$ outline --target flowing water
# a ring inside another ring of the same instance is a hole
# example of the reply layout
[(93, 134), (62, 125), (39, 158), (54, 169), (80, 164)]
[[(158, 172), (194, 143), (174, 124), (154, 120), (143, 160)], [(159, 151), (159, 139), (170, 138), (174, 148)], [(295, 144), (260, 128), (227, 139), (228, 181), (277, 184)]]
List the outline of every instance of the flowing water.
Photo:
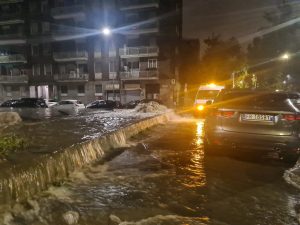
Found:
[(284, 171), (290, 166), (271, 158), (266, 158), (255, 161), (250, 161), (221, 157), (212, 157), (204, 155), (202, 143), (202, 121), (172, 122), (165, 126), (160, 125), (153, 129), (147, 131), (131, 140), (136, 146), (120, 151), (118, 155), (107, 161), (102, 161), (73, 173), (67, 181), (51, 187), (45, 192), (24, 204), (17, 204), (9, 214), (5, 214), (6, 225), (53, 224), (107, 225), (112, 224), (131, 225), (182, 225), (186, 224), (247, 225), (259, 224), (264, 225), (297, 225), (297, 221), (300, 197), (300, 192), (286, 183), (283, 178)]

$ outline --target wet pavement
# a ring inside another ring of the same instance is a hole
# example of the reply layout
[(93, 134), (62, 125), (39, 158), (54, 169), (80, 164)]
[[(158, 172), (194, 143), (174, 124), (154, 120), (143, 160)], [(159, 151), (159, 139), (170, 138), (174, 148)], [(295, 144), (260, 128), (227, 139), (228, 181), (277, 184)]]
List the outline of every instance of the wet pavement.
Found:
[(203, 151), (202, 140), (202, 121), (188, 120), (162, 125), (145, 132), (130, 141), (137, 146), (121, 152), (115, 157), (105, 162), (100, 162), (83, 170), (73, 173), (68, 181), (61, 185), (50, 188), (47, 192), (36, 198), (36, 216), (23, 212), (15, 212), (15, 224), (67, 224), (63, 213), (69, 213), (69, 219), (77, 222), (72, 224), (89, 225), (116, 224), (163, 225), (190, 224), (251, 225), (255, 224), (266, 225), (272, 224), (281, 225), (291, 225), (298, 224), (295, 208), (299, 208), (300, 192), (286, 183), (282, 177), (285, 170), (291, 166), (274, 159), (266, 159), (255, 161), (249, 161), (224, 157), (206, 156)]

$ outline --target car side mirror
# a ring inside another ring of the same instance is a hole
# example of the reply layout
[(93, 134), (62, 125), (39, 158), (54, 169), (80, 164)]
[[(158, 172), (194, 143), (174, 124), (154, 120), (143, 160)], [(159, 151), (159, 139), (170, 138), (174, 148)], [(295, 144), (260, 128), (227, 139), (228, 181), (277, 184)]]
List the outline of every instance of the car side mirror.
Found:
[(212, 100), (208, 100), (206, 103), (206, 105), (210, 105), (214, 102)]

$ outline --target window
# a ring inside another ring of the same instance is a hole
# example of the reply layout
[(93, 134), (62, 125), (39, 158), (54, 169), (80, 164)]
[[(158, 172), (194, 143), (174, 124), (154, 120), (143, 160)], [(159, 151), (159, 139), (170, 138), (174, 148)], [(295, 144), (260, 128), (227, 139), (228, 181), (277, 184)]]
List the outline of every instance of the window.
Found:
[(78, 94), (85, 94), (85, 89), (84, 85), (79, 85), (78, 87), (77, 85)]
[(34, 44), (33, 46), (32, 44), (32, 56), (38, 56), (39, 54), (39, 45), (38, 44)]
[(38, 3), (34, 1), (32, 1), (31, 0), (30, 5), (29, 9), (30, 7), (30, 12), (37, 12), (38, 10)]
[(40, 65), (38, 64), (34, 64), (33, 67), (33, 75), (36, 76), (40, 75)]
[(7, 97), (8, 97), (12, 96), (12, 94), (11, 91), (12, 93), (11, 86), (6, 86), (6, 93)]
[(50, 23), (48, 22), (43, 22), (42, 25), (42, 33), (48, 33), (50, 30)]
[(68, 87), (66, 86), (61, 86), (60, 88), (61, 94), (66, 94), (64, 95), (68, 94)]
[(20, 87), (18, 86), (11, 86), (11, 91), (14, 92), (19, 92), (20, 91)]
[(102, 93), (103, 92), (102, 89), (102, 85), (95, 85), (95, 93)]
[(52, 75), (52, 64), (45, 64), (44, 67), (44, 72), (45, 70), (44, 75)]
[(51, 55), (51, 45), (48, 43), (44, 44), (43, 45), (43, 55), (46, 56)]
[(45, 0), (41, 2), (41, 12), (47, 12), (48, 8), (48, 2), (49, 1)]
[(101, 73), (101, 62), (95, 62), (95, 73)]
[(110, 74), (111, 72), (116, 73), (117, 71), (117, 62), (115, 61), (110, 61), (109, 64), (109, 70)]
[(148, 68), (157, 68), (157, 59), (148, 59)]
[(38, 33), (38, 23), (34, 22), (35, 23), (31, 23), (31, 34), (33, 35)]

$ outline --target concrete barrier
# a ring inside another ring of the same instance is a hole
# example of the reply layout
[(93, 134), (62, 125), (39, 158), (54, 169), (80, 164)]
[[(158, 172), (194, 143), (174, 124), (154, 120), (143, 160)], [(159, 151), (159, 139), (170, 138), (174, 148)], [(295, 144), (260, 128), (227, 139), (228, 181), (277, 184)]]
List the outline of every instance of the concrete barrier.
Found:
[(114, 153), (116, 149), (127, 145), (127, 139), (153, 126), (167, 122), (172, 114), (164, 114), (158, 116), (142, 120), (126, 126), (118, 130), (99, 137), (95, 139), (71, 146), (59, 152), (41, 156), (40, 158), (30, 165), (26, 164), (22, 167), (14, 168), (7, 168), (7, 171), (2, 171), (2, 176), (0, 179), (0, 203), (10, 203), (23, 200), (33, 195), (46, 189), (55, 182), (58, 182), (66, 178), (70, 173), (87, 165), (100, 160), (105, 156)]

